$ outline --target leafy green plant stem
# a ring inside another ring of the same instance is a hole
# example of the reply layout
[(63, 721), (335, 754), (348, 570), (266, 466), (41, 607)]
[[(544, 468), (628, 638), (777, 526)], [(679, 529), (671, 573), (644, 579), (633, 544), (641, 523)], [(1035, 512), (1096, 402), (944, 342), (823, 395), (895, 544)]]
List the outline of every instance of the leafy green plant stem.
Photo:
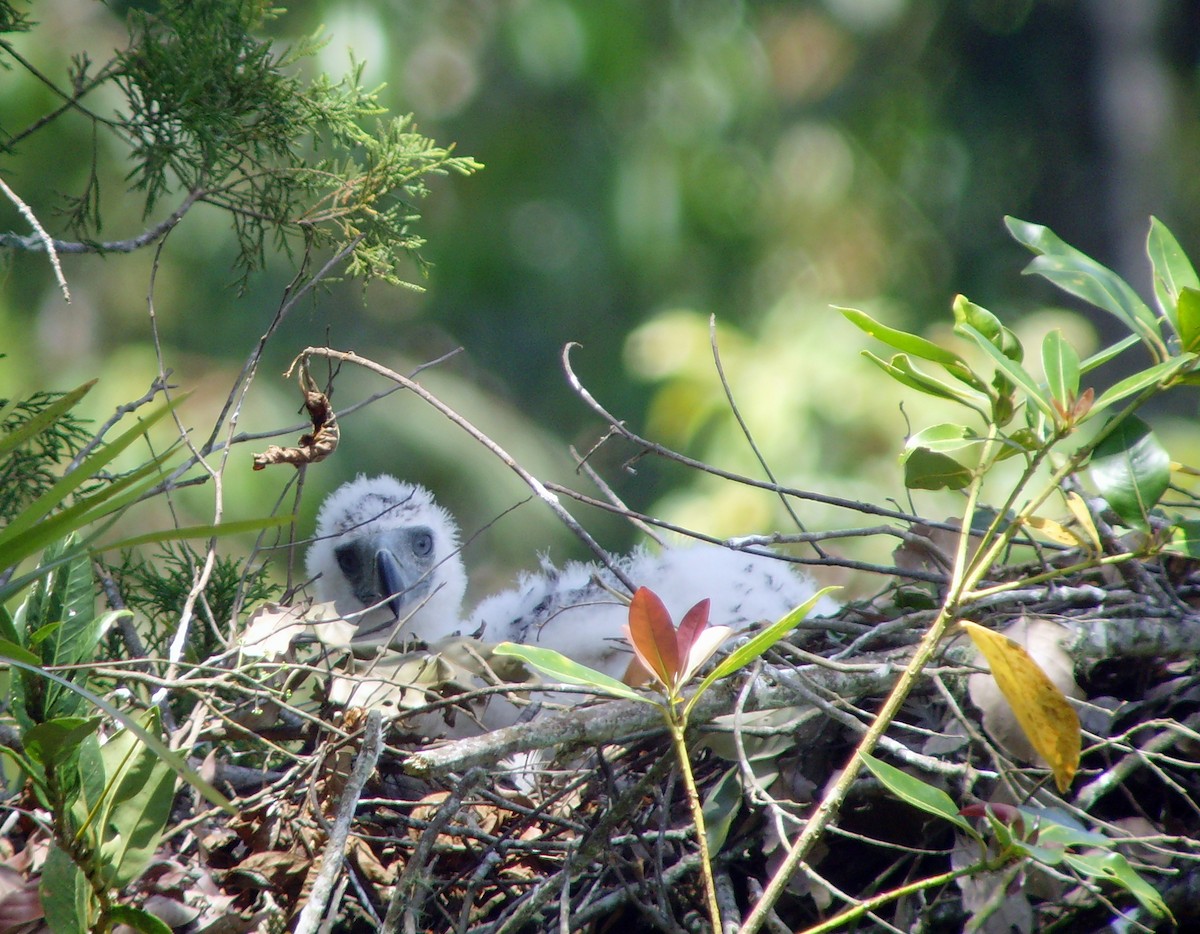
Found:
[(686, 740), (687, 713), (679, 708), (674, 698), (660, 708), (669, 727), (672, 744), (682, 775), (700, 851), (700, 861), (707, 905), (713, 932), (720, 932), (722, 928), (705, 822), (702, 803), (695, 781)]
[(982, 576), (986, 568), (976, 561), (968, 571), (968, 555), (971, 537), (971, 521), (978, 505), (986, 465), (990, 462), (1000, 444), (998, 429), (993, 424), (984, 443), (980, 463), (967, 490), (967, 501), (948, 592), (938, 615), (920, 641), (909, 663), (901, 673), (879, 712), (866, 731), (838, 779), (825, 795), (740, 929), (739, 934), (752, 934), (759, 930), (793, 874), (837, 814), (850, 788), (863, 767), (862, 755), (871, 753), (897, 714), (925, 667), (932, 659), (943, 637), (955, 621), (962, 594)]
[[(99, 913), (91, 930), (105, 934), (111, 929), (111, 918), (112, 900), (109, 888), (100, 877), (98, 862), (83, 831), (72, 832), (73, 823), (63, 817), (70, 813), (71, 798), (62, 786), (59, 776), (59, 767), (47, 763), (45, 786), (52, 813), (57, 817), (52, 822), (52, 832), (56, 844), (78, 869), (87, 883)], [(66, 897), (67, 893), (60, 893), (60, 897)]]

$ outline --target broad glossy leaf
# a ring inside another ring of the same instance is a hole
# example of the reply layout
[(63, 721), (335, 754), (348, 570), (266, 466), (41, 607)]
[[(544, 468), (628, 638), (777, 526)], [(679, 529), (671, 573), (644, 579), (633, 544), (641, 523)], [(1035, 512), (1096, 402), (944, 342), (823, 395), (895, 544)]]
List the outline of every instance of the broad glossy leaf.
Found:
[(1112, 345), (1101, 350), (1082, 361), (1080, 365), (1080, 374), (1085, 374), (1115, 358), (1125, 351), (1142, 343), (1137, 334), (1132, 334)]
[(1172, 527), (1170, 531), (1170, 539), (1163, 550), (1193, 558), (1200, 558), (1200, 520), (1179, 520)]
[(1200, 289), (1188, 286), (1180, 291), (1177, 307), (1178, 329), (1182, 349), (1186, 351), (1195, 351), (1200, 350)]
[(967, 299), (965, 295), (957, 294), (952, 303), (952, 311), (955, 322), (954, 329), (956, 333), (962, 334), (960, 328), (964, 325), (970, 325), (986, 337), (990, 341), (998, 346), (1003, 327), (999, 319), (987, 309)]
[(654, 702), (620, 681), (574, 661), (553, 650), (508, 642), (495, 646), (494, 654), (519, 658), (536, 669), (554, 678), (557, 682), (585, 686), (622, 698), (650, 703)]
[(707, 793), (702, 804), (709, 853), (715, 856), (720, 852), (742, 804), (743, 790), (739, 770), (736, 766), (726, 771)]
[(1085, 300), (1120, 319), (1150, 346), (1159, 360), (1166, 354), (1155, 316), (1130, 286), (1114, 272), (1063, 241), (1046, 227), (1007, 217), (1006, 223), (1013, 237), (1038, 255), (1025, 269), (1024, 273), (1041, 275), (1065, 291)]
[(711, 601), (707, 598), (700, 601), (687, 611), (680, 623), (676, 633), (677, 651), (681, 663), (686, 664), (693, 646), (708, 625), (710, 612)]
[(908, 438), (905, 444), (906, 451), (922, 449), (938, 452), (945, 452), (957, 450), (979, 443), (983, 440), (974, 430), (966, 426), (950, 423), (942, 423), (925, 428)]
[[(103, 842), (100, 849), (105, 881), (114, 888), (123, 888), (138, 877), (154, 854), (169, 816), (174, 796), (175, 776), (170, 767), (127, 729), (114, 734), (100, 749), (106, 781), (102, 811)], [(143, 719), (142, 728), (156, 736), (161, 729), (155, 707)]]
[(653, 674), (665, 688), (673, 686), (682, 667), (675, 628), (668, 611), (656, 593), (646, 587), (639, 587), (634, 593), (629, 607), (626, 633), (637, 658), (647, 670)]
[(172, 934), (172, 928), (154, 915), (144, 910), (125, 905), (114, 905), (110, 910), (110, 916), (113, 921), (127, 926), (145, 934)]
[(1096, 446), (1087, 470), (1099, 493), (1128, 525), (1143, 527), (1151, 510), (1168, 488), (1170, 480), (1170, 456), (1158, 441), (1149, 425), (1134, 416), (1127, 416)]
[(1197, 358), (1196, 353), (1184, 352), (1177, 356), (1121, 380), (1102, 393), (1093, 406), (1092, 412), (1097, 413), (1117, 402), (1156, 386), (1160, 386), (1184, 369), (1194, 366)]
[(1147, 253), (1152, 264), (1155, 294), (1162, 314), (1171, 322), (1177, 334), (1183, 335), (1183, 329), (1175, 313), (1181, 291), (1185, 288), (1200, 289), (1200, 280), (1175, 237), (1163, 223), (1152, 216), (1147, 242)]
[(1080, 373), (1080, 362), (1077, 352), (1065, 339), (1061, 329), (1055, 329), (1046, 334), (1042, 346), (1042, 358), (1044, 371), (1051, 394), (1063, 410), (1068, 410), (1076, 397), (1079, 389)]
[(863, 754), (860, 758), (873, 775), (896, 797), (925, 812), (944, 819), (952, 823), (964, 832), (977, 839), (978, 835), (972, 825), (959, 813), (959, 809), (947, 793), (871, 755)]
[(960, 624), (987, 661), (992, 675), (1033, 747), (1049, 764), (1059, 791), (1064, 793), (1070, 785), (1078, 768), (1081, 750), (1081, 730), (1078, 716), (1062, 692), (1037, 664), (1024, 648), (1010, 638), (964, 619)]
[(83, 718), (79, 717), (62, 717), (36, 724), (24, 732), (22, 736), (27, 754), (46, 769), (56, 767), (76, 753), (85, 738), (95, 733), (102, 721), (100, 717)]
[(943, 489), (960, 490), (970, 484), (973, 476), (972, 470), (948, 455), (922, 448), (906, 452), (904, 459), (905, 476), (904, 481), (908, 489), (938, 490)]
[(1094, 551), (1098, 553), (1102, 550), (1102, 544), (1090, 510), (1081, 496), (1073, 491), (1068, 491), (1065, 498), (1068, 508), (1082, 531), (1088, 545)]
[(55, 842), (51, 847), (43, 868), (39, 884), (39, 893), (45, 913), (46, 923), (55, 934), (88, 934), (90, 927), (89, 910), (91, 890), (81, 870)]
[(1100, 854), (1065, 854), (1065, 861), (1082, 875), (1095, 879), (1106, 879), (1125, 889), (1149, 912), (1157, 917), (1173, 917), (1158, 891), (1134, 870), (1122, 854), (1115, 852)]
[(1081, 547), (1090, 548), (1091, 544), (1082, 534), (1049, 518), (1034, 515), (1027, 518), (1026, 523), (1028, 527), (1040, 533), (1050, 540), (1068, 547)]

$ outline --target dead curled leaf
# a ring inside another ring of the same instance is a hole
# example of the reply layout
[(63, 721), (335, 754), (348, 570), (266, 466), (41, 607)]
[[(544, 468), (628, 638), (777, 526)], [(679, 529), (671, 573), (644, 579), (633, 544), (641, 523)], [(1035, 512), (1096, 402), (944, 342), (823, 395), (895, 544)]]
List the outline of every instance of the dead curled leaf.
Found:
[(1078, 768), (1081, 748), (1080, 719), (1066, 696), (1081, 697), (1082, 693), (1074, 679), (1071, 658), (1061, 645), (1065, 630), (1046, 619), (1023, 618), (1001, 634), (966, 620), (959, 622), (989, 665), (992, 674), (973, 674), (967, 683), (971, 700), (983, 713), (983, 727), (994, 740), (1019, 759), (1045, 763), (1051, 769), (1060, 792), (1067, 790)]
[(253, 470), (261, 470), (273, 465), (285, 463), (298, 467), (322, 461), (335, 451), (340, 439), (340, 430), (331, 404), (327, 396), (319, 390), (305, 368), (301, 366), (299, 377), (305, 405), (312, 424), (312, 431), (301, 436), (296, 446), (286, 448), (271, 444), (265, 452), (254, 455)]

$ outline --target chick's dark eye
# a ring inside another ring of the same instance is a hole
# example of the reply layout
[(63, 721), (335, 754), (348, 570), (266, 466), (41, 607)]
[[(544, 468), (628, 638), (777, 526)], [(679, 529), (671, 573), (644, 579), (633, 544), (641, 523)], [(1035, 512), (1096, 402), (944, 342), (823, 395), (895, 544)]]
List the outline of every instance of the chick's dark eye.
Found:
[(420, 557), (427, 557), (433, 552), (433, 537), (431, 533), (426, 531), (414, 533), (412, 540), (412, 547), (414, 554)]
[(347, 545), (335, 549), (334, 554), (340, 569), (347, 578), (356, 578), (361, 570), (361, 563), (358, 549), (351, 545)]

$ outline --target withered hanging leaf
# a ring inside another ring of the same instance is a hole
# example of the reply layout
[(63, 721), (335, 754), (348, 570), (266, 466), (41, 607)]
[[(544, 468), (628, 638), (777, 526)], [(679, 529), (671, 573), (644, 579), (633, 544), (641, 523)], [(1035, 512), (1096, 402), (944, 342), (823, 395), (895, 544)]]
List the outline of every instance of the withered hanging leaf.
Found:
[(253, 470), (261, 470), (273, 465), (286, 463), (298, 467), (322, 461), (335, 451), (340, 439), (340, 429), (336, 421), (333, 408), (327, 396), (319, 390), (305, 368), (301, 366), (299, 377), (305, 405), (313, 427), (312, 432), (301, 436), (296, 446), (286, 448), (271, 444), (265, 452), (254, 455)]
[(1077, 771), (1081, 749), (1081, 731), (1078, 716), (1062, 691), (1022, 646), (1012, 639), (972, 622), (963, 620), (960, 624), (989, 664), (992, 677), (1010, 706), (1022, 730), (1035, 751), (1048, 763), (1060, 792), (1065, 792)]

